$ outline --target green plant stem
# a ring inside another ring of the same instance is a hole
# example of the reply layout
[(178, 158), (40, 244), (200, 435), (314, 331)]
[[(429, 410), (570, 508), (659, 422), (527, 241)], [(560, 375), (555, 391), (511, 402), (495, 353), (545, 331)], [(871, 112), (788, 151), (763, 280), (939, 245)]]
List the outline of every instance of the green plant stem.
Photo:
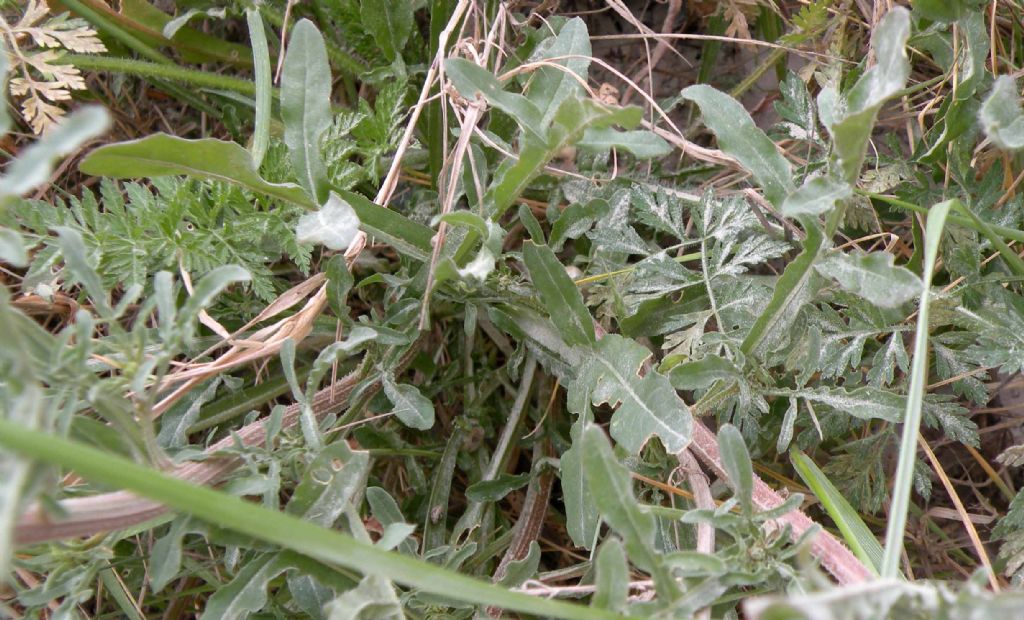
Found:
[(76, 13), (84, 18), (99, 30), (107, 34), (138, 54), (154, 62), (163, 64), (174, 65), (174, 61), (107, 18), (78, 0), (63, 0), (63, 4)]
[(601, 610), (517, 593), (400, 554), (385, 551), (341, 533), (209, 488), (191, 485), (166, 474), (82, 444), (26, 428), (6, 420), (0, 420), (0, 445), (23, 456), (61, 466), (100, 483), (120, 487), (165, 504), (171, 508), (270, 543), (279, 545), (323, 562), (364, 572), (368, 567), (399, 583), (451, 598), (481, 605), (496, 606), (525, 613), (571, 620), (610, 619), (628, 617)]
[[(927, 215), (931, 209), (890, 196), (855, 189), (855, 193), (890, 205), (903, 210)], [(1024, 231), (994, 224), (984, 223), (988, 228), (1004, 238), (1024, 243)], [(946, 217), (950, 222), (967, 227), (980, 233), (984, 234), (984, 230), (975, 222), (968, 218), (955, 214), (951, 214)]]
[(97, 71), (104, 71), (127, 74), (145, 78), (155, 78), (187, 83), (194, 86), (226, 90), (253, 97), (256, 93), (256, 85), (249, 80), (167, 64), (109, 56), (82, 54), (66, 54), (55, 60), (53, 64), (73, 65), (81, 69)]
[(918, 437), (922, 416), (923, 399), (927, 381), (927, 355), (929, 311), (929, 294), (942, 231), (949, 211), (958, 201), (952, 200), (935, 205), (930, 211), (926, 228), (924, 270), (911, 373), (911, 380), (904, 419), (897, 471), (894, 483), (884, 552), (880, 573), (883, 578), (897, 578), (899, 574), (899, 562), (903, 551), (905, 530), (909, 507)]

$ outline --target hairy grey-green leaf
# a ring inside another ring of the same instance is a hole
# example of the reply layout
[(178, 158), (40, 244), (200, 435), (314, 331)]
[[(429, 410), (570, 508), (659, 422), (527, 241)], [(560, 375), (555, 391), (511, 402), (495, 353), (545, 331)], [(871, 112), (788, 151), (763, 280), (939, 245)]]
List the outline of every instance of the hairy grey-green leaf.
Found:
[(299, 515), (305, 519), (324, 526), (331, 526), (345, 510), (346, 505), (357, 491), (363, 489), (370, 462), (368, 452), (350, 449), (346, 441), (342, 440), (329, 445), (319, 452), (307, 469), (286, 508), (287, 513)]
[(994, 143), (1001, 148), (1009, 150), (1015, 150), (1024, 148), (1024, 111), (1021, 106), (1021, 98), (1014, 78), (1006, 74), (997, 78), (989, 94), (982, 105), (979, 114), (980, 121), (985, 132)]
[(592, 52), (586, 25), (580, 17), (575, 17), (564, 24), (556, 37), (550, 37), (538, 44), (537, 49), (529, 58), (529, 62), (545, 61), (565, 67), (566, 70), (547, 65), (538, 67), (531, 76), (526, 96), (538, 107), (542, 114), (541, 127), (548, 127), (562, 102), (569, 97), (582, 96), (583, 88), (580, 80), (586, 81)]
[(618, 126), (628, 130), (639, 124), (642, 116), (641, 110), (636, 107), (610, 107), (588, 98), (569, 97), (560, 104), (547, 131), (546, 140), (529, 133), (525, 134), (517, 160), (506, 162), (500, 166), (486, 196), (492, 219), (496, 219), (507, 210), (540, 172), (564, 147), (574, 144), (587, 128)]
[(718, 430), (718, 435), (722, 464), (728, 475), (727, 482), (734, 492), (742, 508), (747, 515), (751, 514), (753, 509), (752, 499), (753, 489), (753, 466), (743, 438), (739, 430), (730, 424), (725, 424)]
[(255, 115), (251, 151), (254, 166), (258, 169), (262, 162), (270, 142), (270, 128), (273, 110), (272, 105), (273, 91), (271, 63), (265, 29), (259, 9), (250, 8), (245, 11), (253, 53), (255, 90), (256, 88)]
[(153, 545), (148, 568), (148, 575), (151, 589), (153, 593), (160, 593), (166, 585), (177, 576), (181, 568), (182, 548), (182, 540), (187, 530), (191, 518), (186, 515), (175, 518), (166, 534), (157, 539)]
[(714, 132), (723, 151), (736, 158), (743, 167), (748, 170), (763, 189), (767, 199), (778, 207), (793, 188), (792, 171), (788, 162), (779, 152), (775, 145), (754, 122), (744, 107), (732, 97), (709, 86), (700, 84), (688, 87), (680, 93), (683, 98), (694, 102), (700, 107), (705, 124)]
[(284, 61), (281, 80), (281, 115), (284, 126), (284, 140), (288, 148), (292, 164), (301, 185), (316, 204), (321, 205), (328, 200), (330, 187), (326, 167), (320, 149), (321, 138), (331, 125), (330, 99), (331, 91), (331, 73), (323, 37), (311, 21), (302, 18), (293, 28)]
[(639, 374), (645, 361), (651, 356), (650, 351), (633, 340), (614, 334), (608, 334), (587, 350), (580, 346), (582, 360), (577, 370), (577, 378), (570, 387), (570, 392), (581, 390), (589, 391), (593, 405), (618, 406), (610, 424), (610, 433), (617, 442), (635, 455), (652, 437), (657, 436), (668, 451), (674, 453), (686, 447), (691, 438), (692, 420), (689, 408), (679, 397), (666, 377), (653, 370), (648, 371), (642, 378)]
[(305, 206), (313, 206), (312, 202), (299, 187), (291, 183), (269, 183), (258, 174), (249, 153), (239, 144), (210, 138), (191, 140), (158, 133), (136, 140), (105, 145), (90, 152), (79, 165), (79, 169), (86, 174), (116, 178), (150, 178), (173, 175), (180, 175), (226, 182)]
[(512, 117), (527, 132), (531, 133), (543, 142), (546, 141), (546, 133), (542, 124), (542, 114), (539, 108), (525, 96), (504, 90), (502, 85), (493, 74), (484, 68), (466, 59), (460, 58), (450, 58), (445, 61), (445, 71), (458, 92), (467, 99), (474, 100), (478, 94), (483, 96), (487, 103)]
[(802, 186), (787, 196), (781, 207), (782, 214), (788, 217), (795, 217), (801, 215), (820, 215), (831, 211), (837, 201), (846, 200), (852, 196), (852, 187), (847, 182), (824, 176), (807, 179)]
[(914, 273), (903, 267), (894, 265), (894, 256), (886, 252), (874, 252), (868, 253), (857, 251), (850, 254), (836, 252), (828, 255), (813, 266), (823, 276), (833, 278), (845, 289), (882, 308), (896, 308), (916, 297), (920, 293), (921, 285), (920, 280)]
[[(366, 487), (365, 495), (373, 516), (386, 528), (394, 524), (405, 524), (406, 521), (397, 503), (385, 489), (376, 486)], [(410, 538), (406, 538), (397, 545), (400, 552), (411, 555), (415, 554), (417, 550), (416, 541)]]
[(23, 239), (19, 233), (6, 227), (0, 226), (0, 262), (5, 262), (15, 267), (25, 267), (28, 263), (28, 257)]
[(603, 518), (613, 530), (622, 537), (629, 556), (634, 563), (642, 569), (650, 571), (659, 561), (654, 550), (655, 534), (655, 517), (640, 507), (635, 496), (628, 470), (617, 459), (608, 440), (601, 429), (594, 425), (588, 425), (582, 434), (583, 462), (588, 484)]
[(741, 378), (741, 374), (732, 362), (716, 355), (707, 355), (702, 359), (677, 365), (672, 368), (668, 376), (674, 388), (681, 390), (693, 390), (706, 388), (720, 380), (735, 380)]
[(625, 550), (621, 540), (613, 536), (606, 539), (598, 550), (595, 562), (595, 583), (596, 589), (590, 606), (616, 611), (622, 611), (626, 606), (629, 590), (629, 572)]
[(433, 427), (435, 418), (435, 412), (432, 402), (421, 394), (418, 388), (412, 385), (395, 383), (394, 378), (386, 373), (382, 380), (384, 391), (393, 406), (392, 413), (406, 426), (421, 430), (427, 430)]
[(527, 242), (522, 248), (523, 259), (541, 301), (564, 340), (571, 345), (582, 345), (592, 343), (596, 340), (593, 324), (593, 319), (578, 289), (550, 248)]
[(521, 559), (509, 562), (505, 573), (501, 578), (498, 583), (504, 587), (513, 588), (519, 587), (537, 574), (541, 557), (541, 551), (536, 539), (530, 542), (527, 555)]
[[(846, 99), (845, 109), (839, 109), (836, 117), (826, 124), (833, 137), (834, 151), (840, 166), (844, 180), (852, 184), (857, 180), (876, 118), (882, 104), (903, 89), (910, 74), (910, 66), (904, 46), (910, 34), (910, 14), (904, 7), (896, 7), (886, 14), (872, 35), (872, 46), (878, 63), (868, 70), (851, 89)], [(823, 120), (827, 117), (822, 113)]]
[(61, 121), (56, 127), (34, 143), (24, 148), (14, 160), (7, 164), (4, 175), (0, 177), (0, 206), (10, 198), (20, 196), (46, 182), (52, 173), (54, 163), (59, 159), (73, 152), (90, 140), (105, 132), (110, 122), (108, 113), (104, 108), (97, 106), (88, 106), (74, 112)]
[(578, 143), (579, 147), (588, 150), (603, 152), (613, 149), (619, 149), (628, 152), (638, 159), (650, 159), (664, 156), (672, 152), (672, 147), (663, 139), (650, 131), (642, 130), (621, 131), (613, 128), (594, 128), (585, 131), (583, 137)]
[(559, 468), (563, 500), (566, 513), (566, 529), (575, 546), (589, 550), (594, 543), (600, 519), (600, 514), (595, 499), (587, 482), (583, 462), (583, 447), (582, 432), (588, 415), (580, 414), (570, 431), (572, 446), (561, 455)]
[(317, 211), (303, 215), (299, 220), (296, 229), (296, 236), (299, 243), (320, 244), (331, 250), (338, 251), (346, 251), (359, 232), (360, 222), (358, 217), (350, 205), (331, 191), (327, 203)]
[(386, 59), (390, 62), (400, 57), (413, 28), (413, 0), (360, 0), (360, 13), (362, 24), (373, 37)]
[(370, 574), (363, 578), (357, 587), (346, 592), (325, 606), (324, 610), (329, 620), (401, 620), (405, 618), (402, 605), (397, 596), (392, 583), (383, 576), (376, 574)]
[(229, 583), (218, 588), (207, 601), (200, 620), (213, 620), (246, 618), (250, 614), (262, 610), (267, 601), (267, 587), (269, 582), (289, 568), (288, 562), (283, 561), (280, 553), (265, 553), (249, 559)]
[(466, 497), (475, 502), (494, 502), (502, 499), (511, 492), (525, 486), (530, 480), (530, 473), (516, 474), (510, 474), (504, 473), (491, 480), (484, 480), (475, 483), (466, 488)]

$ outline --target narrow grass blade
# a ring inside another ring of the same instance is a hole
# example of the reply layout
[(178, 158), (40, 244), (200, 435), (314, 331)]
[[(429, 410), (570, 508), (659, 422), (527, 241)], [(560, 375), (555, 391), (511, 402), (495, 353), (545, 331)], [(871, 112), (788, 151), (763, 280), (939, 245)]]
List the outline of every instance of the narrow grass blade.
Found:
[(246, 12), (247, 21), (253, 53), (254, 65), (254, 74), (256, 93), (255, 120), (251, 152), (254, 165), (258, 169), (269, 146), (270, 132), (270, 124), (273, 92), (271, 67), (268, 44), (262, 19), (257, 8), (249, 8)]
[(830, 481), (824, 473), (812, 460), (799, 450), (793, 449), (790, 453), (791, 461), (800, 477), (812, 490), (841, 532), (845, 541), (857, 557), (871, 570), (877, 575), (877, 570), (881, 566), (883, 553), (882, 547), (855, 510)]
[(942, 233), (948, 213), (958, 201), (954, 199), (933, 206), (928, 215), (925, 238), (925, 257), (921, 299), (919, 309), (911, 374), (911, 381), (902, 433), (902, 438), (890, 512), (883, 561), (880, 573), (883, 578), (896, 578), (899, 572), (899, 561), (902, 554), (905, 529), (909, 507), (918, 434), (922, 417), (923, 396), (927, 383), (927, 352), (929, 308), (929, 292)]
[(29, 429), (6, 420), (0, 420), (0, 446), (23, 456), (62, 466), (96, 482), (125, 489), (165, 504), (171, 508), (327, 563), (360, 571), (369, 569), (401, 584), (470, 603), (499, 607), (535, 615), (572, 620), (635, 618), (573, 604), (521, 594), (415, 559), (382, 550), (344, 534), (209, 488), (193, 485), (120, 457), (112, 456), (83, 444)]

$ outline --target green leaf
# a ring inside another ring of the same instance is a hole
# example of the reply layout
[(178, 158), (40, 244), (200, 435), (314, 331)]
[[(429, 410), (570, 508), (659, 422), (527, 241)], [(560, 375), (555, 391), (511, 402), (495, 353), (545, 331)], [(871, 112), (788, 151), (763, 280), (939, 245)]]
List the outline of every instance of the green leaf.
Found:
[(996, 79), (991, 91), (983, 103), (979, 113), (979, 117), (983, 128), (987, 136), (999, 147), (1008, 150), (1016, 150), (1024, 148), (1024, 111), (1021, 106), (1021, 100), (1016, 84), (1016, 80), (1012, 76), (1004, 75)]
[(786, 339), (789, 328), (797, 318), (800, 309), (812, 296), (812, 289), (811, 277), (815, 274), (811, 268), (815, 262), (824, 242), (824, 236), (817, 224), (805, 218), (803, 222), (807, 235), (803, 243), (804, 250), (786, 268), (776, 283), (774, 292), (768, 305), (752, 326), (741, 344), (741, 351), (746, 355), (762, 354), (764, 350), (773, 348), (781, 341)]
[(960, 202), (955, 199), (940, 203), (932, 207), (928, 214), (925, 235), (925, 257), (923, 266), (922, 291), (918, 313), (909, 389), (906, 404), (896, 476), (894, 481), (889, 523), (887, 527), (885, 550), (881, 567), (879, 571), (883, 578), (894, 578), (898, 575), (903, 546), (917, 451), (917, 443), (921, 420), (923, 416), (924, 395), (928, 381), (928, 347), (930, 299), (929, 294), (943, 230), (949, 210)]
[(915, 0), (913, 4), (913, 12), (929, 20), (947, 22), (953, 22), (959, 20), (967, 12), (973, 10), (972, 3), (967, 0)]
[(0, 262), (5, 262), (15, 267), (25, 267), (28, 263), (28, 255), (25, 247), (25, 243), (19, 232), (0, 226)]
[(464, 58), (450, 58), (445, 60), (445, 72), (460, 95), (473, 102), (478, 95), (483, 96), (487, 103), (512, 117), (524, 131), (529, 132), (542, 141), (546, 141), (546, 134), (543, 129), (541, 112), (535, 104), (522, 95), (505, 91), (495, 76), (484, 68)]
[(328, 620), (400, 620), (405, 618), (401, 604), (390, 581), (378, 574), (372, 574), (365, 577), (356, 588), (346, 592), (324, 607)]
[(392, 376), (386, 373), (382, 377), (383, 388), (386, 395), (393, 405), (392, 413), (406, 426), (421, 430), (428, 430), (434, 426), (435, 412), (432, 402), (421, 394), (417, 387), (406, 384), (396, 384)]
[(664, 139), (649, 131), (643, 130), (621, 131), (611, 128), (592, 128), (584, 132), (583, 138), (579, 141), (578, 146), (583, 149), (601, 152), (606, 152), (612, 149), (620, 149), (628, 152), (639, 159), (650, 159), (664, 156), (672, 152), (672, 148)]
[(82, 285), (100, 316), (109, 318), (113, 316), (113, 309), (110, 305), (109, 297), (100, 277), (93, 266), (94, 261), (89, 257), (81, 235), (77, 230), (67, 227), (59, 227), (55, 229), (58, 234), (58, 243), (67, 269), (78, 282)]
[(920, 279), (906, 268), (894, 266), (894, 256), (886, 252), (870, 252), (856, 251), (850, 254), (836, 253), (829, 254), (813, 266), (823, 276), (835, 279), (844, 289), (861, 297), (881, 308), (897, 308), (912, 299), (920, 293)]
[(521, 559), (509, 562), (505, 573), (500, 579), (498, 583), (503, 586), (513, 588), (521, 586), (528, 580), (536, 576), (538, 570), (541, 557), (541, 550), (539, 545), (536, 540), (530, 541), (527, 555)]
[(245, 618), (251, 613), (261, 611), (267, 602), (267, 584), (290, 567), (278, 553), (263, 553), (259, 557), (249, 558), (231, 581), (226, 585), (219, 587), (207, 601), (200, 620), (211, 620)]
[(181, 517), (174, 520), (166, 534), (156, 540), (152, 548), (153, 554), (151, 558), (148, 573), (151, 588), (154, 593), (158, 593), (177, 576), (181, 568), (182, 548), (182, 540), (187, 531), (190, 519), (186, 517)]
[(287, 513), (299, 516), (310, 522), (330, 528), (343, 512), (356, 493), (362, 490), (369, 470), (370, 461), (368, 452), (361, 450), (351, 450), (346, 440), (341, 440), (326, 447), (318, 453), (303, 475), (286, 508)]
[(800, 477), (812, 490), (837, 526), (853, 552), (866, 566), (876, 572), (880, 566), (883, 554), (882, 547), (855, 510), (828, 478), (809, 457), (794, 448), (789, 454), (795, 469)]
[(336, 254), (329, 259), (324, 269), (327, 279), (327, 297), (332, 311), (339, 317), (346, 316), (348, 311), (347, 306), (348, 295), (354, 283), (354, 279), (343, 254)]
[[(854, 185), (859, 176), (877, 114), (883, 104), (904, 88), (910, 73), (910, 67), (905, 48), (910, 32), (910, 14), (904, 7), (894, 7), (881, 21), (872, 36), (872, 47), (878, 63), (867, 71), (855, 84), (846, 98), (846, 105), (841, 114), (826, 124), (834, 140), (834, 151), (845, 181)], [(829, 94), (823, 91), (824, 98), (834, 97), (834, 91)], [(823, 110), (822, 117), (827, 118)]]
[(272, 99), (273, 93), (272, 74), (269, 51), (264, 25), (259, 10), (255, 8), (247, 8), (246, 16), (254, 62), (254, 76), (256, 92), (255, 116), (251, 152), (254, 166), (257, 170), (262, 162), (268, 148), (270, 139), (270, 124), (272, 116)]
[(739, 430), (731, 424), (725, 424), (718, 430), (718, 435), (722, 464), (728, 476), (728, 484), (733, 490), (745, 514), (749, 517), (753, 511), (752, 497), (753, 493), (753, 466), (743, 438)]
[[(389, 493), (381, 487), (372, 486), (366, 488), (365, 493), (373, 517), (377, 519), (385, 529), (393, 525), (407, 524), (397, 503)], [(406, 537), (396, 546), (403, 554), (414, 555), (417, 551), (416, 540)]]
[(680, 97), (694, 102), (700, 107), (705, 124), (715, 133), (720, 149), (736, 158), (743, 167), (749, 171), (764, 191), (765, 197), (778, 207), (793, 188), (791, 167), (764, 132), (755, 124), (746, 109), (732, 97), (709, 86), (701, 84), (688, 87), (681, 92)]
[(616, 611), (621, 611), (626, 607), (629, 590), (629, 572), (626, 554), (620, 539), (616, 537), (609, 537), (602, 544), (597, 553), (595, 564), (595, 582), (596, 590), (590, 606)]
[(355, 212), (361, 224), (362, 229), (368, 234), (391, 245), (402, 254), (421, 261), (426, 260), (431, 254), (434, 231), (390, 209), (380, 206), (360, 194), (346, 191), (335, 192), (350, 205)]
[(550, 248), (527, 241), (522, 248), (523, 259), (535, 287), (546, 310), (565, 341), (571, 345), (585, 345), (596, 341), (592, 317), (585, 305), (581, 294), (575, 284)]
[(331, 73), (323, 38), (313, 23), (303, 18), (293, 28), (283, 66), (281, 81), (281, 115), (284, 126), (284, 140), (289, 150), (292, 164), (301, 185), (316, 204), (323, 204), (328, 200), (330, 187), (326, 168), (320, 149), (321, 138), (331, 124), (330, 98), (331, 92)]
[(852, 196), (852, 188), (848, 183), (828, 177), (815, 177), (806, 180), (801, 187), (787, 196), (782, 204), (781, 211), (784, 216), (793, 217), (804, 215), (810, 215), (814, 216), (829, 212), (834, 208), (836, 202), (848, 199)]
[(516, 474), (516, 475), (504, 473), (491, 480), (484, 480), (475, 483), (466, 488), (466, 497), (473, 502), (498, 502), (511, 492), (524, 486), (530, 481), (530, 473)]
[(636, 565), (645, 570), (658, 563), (653, 550), (655, 538), (655, 517), (648, 512), (641, 509), (636, 499), (628, 470), (620, 464), (602, 430), (598, 426), (591, 424), (586, 427), (582, 434), (583, 460), (589, 486), (604, 520), (623, 538), (628, 555)]
[(563, 101), (569, 98), (582, 96), (583, 90), (581, 80), (586, 81), (592, 53), (590, 40), (585, 22), (579, 17), (575, 17), (564, 23), (556, 37), (550, 37), (541, 42), (536, 50), (530, 57), (530, 62), (545, 61), (565, 68), (561, 69), (546, 64), (537, 68), (531, 76), (526, 96), (542, 113), (541, 127), (545, 128), (549, 126)]
[(339, 251), (346, 251), (359, 233), (360, 222), (355, 212), (349, 204), (331, 191), (325, 205), (315, 212), (304, 214), (299, 220), (296, 227), (296, 238), (299, 243), (321, 244), (330, 250)]
[(708, 355), (700, 360), (674, 366), (668, 374), (669, 379), (673, 387), (680, 390), (695, 390), (709, 387), (719, 380), (734, 380), (742, 378), (741, 373), (732, 362), (716, 355)]
[(102, 146), (92, 151), (79, 165), (79, 169), (86, 174), (116, 178), (152, 178), (164, 176), (180, 175), (226, 182), (304, 206), (314, 206), (299, 187), (291, 183), (277, 184), (267, 182), (257, 173), (250, 154), (237, 143), (218, 140), (210, 138), (193, 140), (157, 133), (141, 139)]
[(600, 520), (600, 513), (593, 495), (587, 482), (583, 462), (583, 446), (582, 435), (583, 429), (590, 416), (585, 413), (580, 415), (572, 426), (570, 432), (572, 443), (571, 447), (563, 453), (559, 461), (560, 480), (566, 516), (566, 529), (575, 546), (588, 549), (594, 545)]
[(515, 161), (507, 162), (500, 167), (486, 195), (492, 219), (497, 219), (509, 208), (547, 164), (564, 148), (578, 141), (586, 129), (619, 125), (629, 130), (639, 124), (642, 114), (638, 107), (615, 108), (603, 105), (591, 99), (567, 98), (559, 107), (547, 132), (547, 139), (543, 140), (529, 133), (524, 135), (524, 145)]
[(0, 207), (10, 198), (20, 196), (46, 182), (52, 173), (55, 161), (73, 152), (88, 141), (104, 133), (109, 125), (109, 115), (104, 108), (96, 106), (88, 106), (74, 112), (64, 119), (43, 137), (23, 150), (15, 159), (6, 166), (4, 175), (0, 177)]
[(371, 34), (387, 60), (391, 63), (400, 56), (412, 31), (413, 23), (413, 4), (411, 0), (360, 0), (360, 15), (363, 26)]
[(588, 425), (583, 434), (583, 459), (588, 484), (604, 519), (612, 529), (622, 537), (628, 557), (640, 568), (652, 574), (659, 594), (671, 601), (679, 591), (675, 581), (664, 568), (661, 556), (654, 550), (656, 523), (655, 517), (640, 506), (633, 492), (632, 483), (628, 470), (619, 463), (604, 432), (595, 425)]
[(648, 349), (634, 341), (616, 334), (607, 334), (588, 350), (581, 348), (581, 361), (577, 371), (577, 377), (570, 387), (570, 393), (589, 393), (594, 405), (618, 406), (610, 424), (610, 434), (616, 441), (633, 454), (637, 454), (651, 437), (658, 436), (668, 452), (675, 453), (688, 446), (691, 437), (692, 421), (690, 410), (677, 394), (668, 379), (654, 370), (649, 371), (641, 378), (639, 373), (644, 363), (651, 355)]

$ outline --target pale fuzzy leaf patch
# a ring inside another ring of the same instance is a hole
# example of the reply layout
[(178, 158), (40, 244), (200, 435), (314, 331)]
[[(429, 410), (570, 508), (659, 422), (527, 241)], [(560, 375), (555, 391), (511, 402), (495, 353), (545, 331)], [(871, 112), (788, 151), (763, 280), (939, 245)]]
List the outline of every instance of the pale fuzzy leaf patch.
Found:
[(299, 243), (319, 243), (332, 250), (339, 251), (347, 250), (349, 246), (358, 234), (360, 222), (358, 217), (350, 205), (332, 192), (329, 199), (324, 207), (315, 212), (307, 214), (301, 217), (296, 228), (296, 235)]

